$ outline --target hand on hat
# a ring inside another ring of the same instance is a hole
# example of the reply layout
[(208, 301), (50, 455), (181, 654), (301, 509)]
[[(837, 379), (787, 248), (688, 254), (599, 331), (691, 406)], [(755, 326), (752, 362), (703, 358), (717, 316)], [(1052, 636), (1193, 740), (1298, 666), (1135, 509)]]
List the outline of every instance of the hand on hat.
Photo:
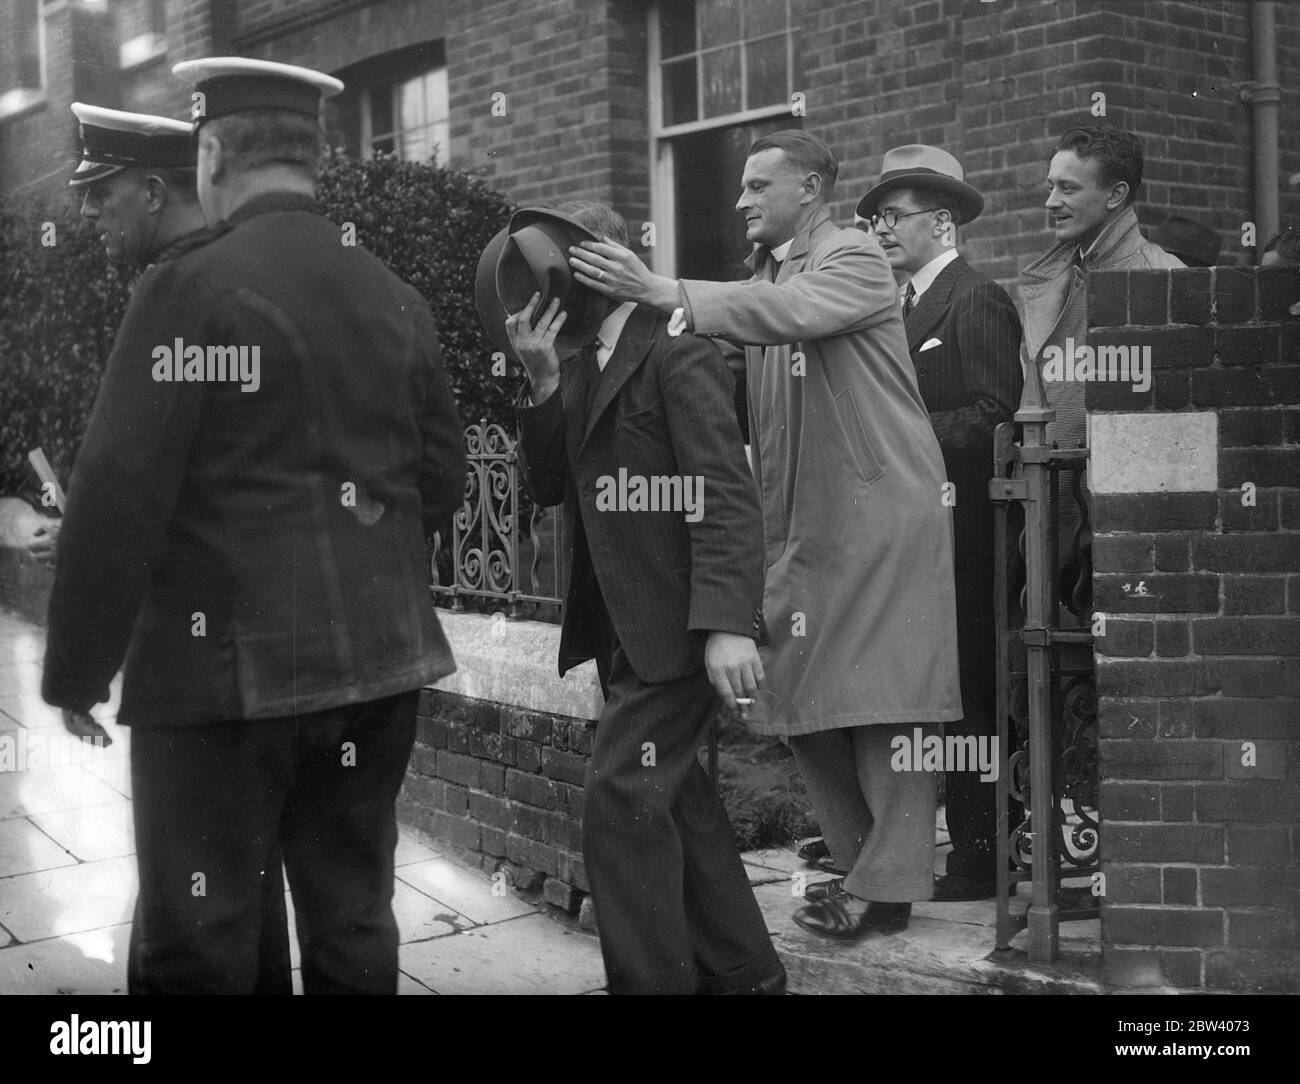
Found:
[(540, 300), (540, 294), (535, 292), (523, 309), (505, 318), (505, 328), (514, 349), (524, 364), (531, 382), (531, 398), (535, 405), (543, 402), (555, 391), (559, 380), (559, 360), (555, 347), (556, 337), (568, 315), (560, 310), (560, 298), (555, 298), (535, 322), (534, 313)]
[(584, 241), (569, 249), (570, 265), (575, 273), (575, 281), (617, 301), (632, 301), (648, 305), (668, 314), (679, 304), (676, 280), (652, 273), (631, 250), (615, 243)]

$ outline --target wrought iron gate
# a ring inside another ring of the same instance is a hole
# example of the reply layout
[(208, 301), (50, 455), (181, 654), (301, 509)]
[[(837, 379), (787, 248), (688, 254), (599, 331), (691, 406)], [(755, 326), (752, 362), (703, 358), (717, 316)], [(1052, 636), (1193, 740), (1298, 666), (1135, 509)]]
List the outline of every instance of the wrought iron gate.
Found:
[[(1091, 604), (1091, 543), (1088, 498), (1083, 482), (1088, 460), (1088, 448), (1058, 449), (1047, 444), (1047, 423), (1055, 418), (1032, 366), (1015, 420), (1024, 428), (1022, 442), (1014, 443), (1015, 425), (1002, 424), (995, 435), (995, 476), (989, 485), (996, 523), (995, 587), (996, 591), (998, 748), (1001, 762), (997, 783), (998, 833), (998, 897), (997, 948), (1005, 950), (1019, 931), (1029, 928), (1028, 958), (1036, 962), (1055, 961), (1059, 952), (1059, 922), (1097, 917), (1100, 830), (1098, 814), (1097, 723)], [(1013, 910), (1008, 892), (1021, 881), (1032, 886), (1028, 911)], [(1064, 877), (1089, 877), (1088, 888), (1062, 891)]]

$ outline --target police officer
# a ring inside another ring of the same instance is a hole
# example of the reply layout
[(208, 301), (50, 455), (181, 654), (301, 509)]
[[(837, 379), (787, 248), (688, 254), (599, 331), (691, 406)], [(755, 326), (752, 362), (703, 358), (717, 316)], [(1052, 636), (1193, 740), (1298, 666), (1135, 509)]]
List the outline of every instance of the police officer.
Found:
[[(43, 695), (53, 704), (82, 711), (107, 698), (112, 673), (125, 661), (119, 723), (130, 727), (140, 893), (128, 967), (131, 992), (248, 992), (255, 987), (262, 873), (279, 842), (294, 896), (305, 992), (394, 993), (397, 980), (397, 932), (391, 906), (396, 835), (395, 801), (413, 741), (419, 689), (455, 669), (428, 595), (425, 538), (460, 503), (465, 473), (464, 441), (427, 304), (362, 247), (348, 245), (314, 202), (321, 97), (343, 87), (328, 75), (288, 65), (226, 58), (185, 62), (173, 71), (192, 82), (198, 144), (197, 189), (213, 238), (145, 273), (132, 296), (76, 463), (52, 596)], [(257, 380), (231, 379), (231, 351), (256, 366)]]

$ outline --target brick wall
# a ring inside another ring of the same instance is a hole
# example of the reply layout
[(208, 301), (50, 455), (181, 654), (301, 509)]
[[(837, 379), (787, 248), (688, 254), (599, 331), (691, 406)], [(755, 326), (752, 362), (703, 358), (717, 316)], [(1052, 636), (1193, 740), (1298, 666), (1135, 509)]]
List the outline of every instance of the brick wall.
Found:
[(400, 819), (430, 834), (488, 872), (507, 871), (511, 884), (526, 890), (541, 890), (546, 900), (572, 913), (589, 888), (581, 856), (582, 782), (591, 747), (593, 722), (427, 688), (422, 694), (416, 744), (398, 806)]
[[(1300, 321), (1285, 314), (1300, 295), (1296, 271), (1217, 269), (1110, 273), (1089, 276), (1090, 343), (1150, 347), (1155, 376), (1148, 392), (1119, 384), (1090, 384), (1086, 393), (1094, 418), (1094, 466), (1098, 456), (1097, 424), (1111, 423), (1122, 433), (1109, 451), (1127, 448), (1132, 462), (1116, 469), (1126, 480), (1095, 496), (1095, 607), (1108, 617), (1098, 648), (1103, 873), (1107, 876), (1102, 915), (1103, 955), (1111, 983), (1257, 991), (1300, 991), (1296, 922), (1300, 900), (1300, 458)], [(1146, 463), (1162, 451), (1142, 444), (1142, 432), (1160, 424), (1192, 477), (1209, 478), (1208, 484), (1171, 493), (1141, 482)]]

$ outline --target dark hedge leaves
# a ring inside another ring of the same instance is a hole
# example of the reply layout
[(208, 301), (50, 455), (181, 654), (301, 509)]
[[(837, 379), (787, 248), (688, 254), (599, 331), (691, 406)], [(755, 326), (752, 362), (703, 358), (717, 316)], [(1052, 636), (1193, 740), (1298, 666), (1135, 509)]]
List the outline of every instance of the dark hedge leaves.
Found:
[[(81, 222), (72, 202), (41, 204), (30, 200), (0, 203), (0, 495), (35, 497), (37, 488), (26, 461), (26, 451), (40, 444), (66, 484), (128, 296), (128, 282), (106, 262), (101, 242)], [(335, 156), (323, 168), (317, 194), (327, 215), (338, 224), (353, 222), (358, 240), (426, 298), (438, 323), (446, 366), (465, 425), (484, 419), (514, 428), (511, 401), (519, 376), (496, 377), (491, 374), (491, 347), (479, 325), (473, 303), (473, 280), (478, 258), (488, 241), (507, 221), (512, 208), (505, 198), (471, 174), (388, 158), (365, 162)], [(57, 244), (41, 245), (43, 223), (54, 222)]]

